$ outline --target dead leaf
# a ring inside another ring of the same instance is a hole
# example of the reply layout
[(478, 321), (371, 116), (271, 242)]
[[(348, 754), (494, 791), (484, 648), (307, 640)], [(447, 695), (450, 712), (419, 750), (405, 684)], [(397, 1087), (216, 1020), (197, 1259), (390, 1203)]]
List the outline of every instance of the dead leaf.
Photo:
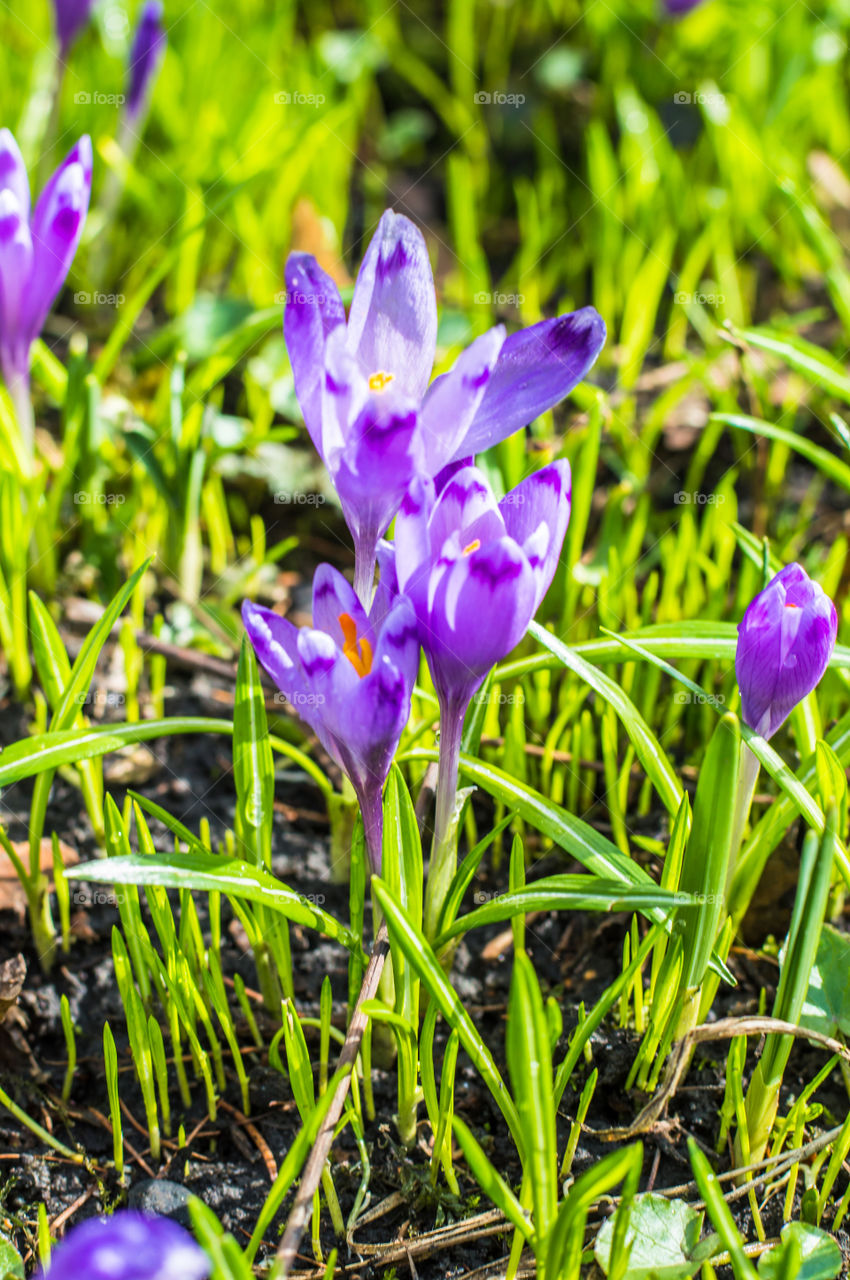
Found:
[[(0, 848), (0, 909), (12, 910), (21, 918), (25, 917), (27, 903), (25, 893), (14, 868), (7, 854)], [(46, 837), (41, 840), (40, 851), (40, 871), (46, 876), (51, 887), (54, 887), (52, 841)], [(79, 862), (79, 856), (76, 850), (60, 840), (59, 849), (64, 867), (75, 865)], [(13, 842), (12, 847), (25, 866), (29, 867), (29, 842)]]
[(10, 1008), (16, 1003), (22, 989), (26, 974), (26, 965), (22, 955), (18, 954), (0, 964), (0, 1025), (3, 1022)]

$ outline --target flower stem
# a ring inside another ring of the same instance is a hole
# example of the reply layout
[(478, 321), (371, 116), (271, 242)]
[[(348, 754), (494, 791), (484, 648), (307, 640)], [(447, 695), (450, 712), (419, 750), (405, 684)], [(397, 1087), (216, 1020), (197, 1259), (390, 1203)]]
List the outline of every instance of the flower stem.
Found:
[(746, 743), (742, 743), (741, 762), (736, 795), (729, 863), (727, 874), (727, 911), (729, 915), (737, 916), (733, 903), (729, 901), (729, 890), (732, 885), (744, 832), (751, 807), (760, 768), (759, 761)]
[(456, 869), (457, 835), (456, 801), (458, 784), (459, 759), (465, 707), (452, 703), (441, 702), (439, 756), (434, 837), (426, 889), (424, 911), (424, 932), (430, 942), (436, 937), (440, 914)]
[(382, 862), (383, 817), (383, 800), (381, 787), (358, 788), (358, 797), (363, 821), (365, 841), (373, 873), (380, 874)]
[(377, 539), (365, 541), (358, 540), (355, 545), (355, 557), (354, 590), (364, 609), (368, 613), (371, 606), (374, 590), (374, 579), (377, 554)]
[(34, 441), (35, 425), (31, 394), (29, 373), (6, 371), (6, 376), (7, 386), (13, 405), (23, 448), (22, 464), (26, 464), (27, 473), (31, 472), (34, 453)]

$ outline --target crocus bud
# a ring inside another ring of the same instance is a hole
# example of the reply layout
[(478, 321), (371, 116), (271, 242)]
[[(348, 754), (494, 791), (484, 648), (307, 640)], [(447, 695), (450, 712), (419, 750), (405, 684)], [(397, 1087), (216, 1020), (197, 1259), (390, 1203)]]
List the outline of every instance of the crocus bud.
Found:
[(54, 0), (56, 31), (59, 42), (61, 56), (65, 56), (79, 33), (89, 20), (93, 6), (94, 0)]
[(773, 736), (796, 705), (816, 687), (825, 672), (836, 641), (837, 619), (835, 607), (819, 585), (813, 582), (799, 564), (791, 564), (782, 569), (748, 607), (740, 624), (736, 656), (736, 674), (741, 693), (743, 718), (749, 727), (766, 739)]
[(89, 1219), (73, 1229), (54, 1250), (46, 1277), (39, 1271), (37, 1280), (206, 1280), (211, 1269), (209, 1260), (185, 1229), (170, 1219), (129, 1211), (121, 1211), (106, 1219)]
[(129, 79), (126, 109), (129, 116), (134, 117), (139, 115), (145, 110), (151, 89), (166, 47), (167, 39), (163, 21), (163, 6), (160, 0), (147, 0), (142, 9), (131, 47), (129, 66)]

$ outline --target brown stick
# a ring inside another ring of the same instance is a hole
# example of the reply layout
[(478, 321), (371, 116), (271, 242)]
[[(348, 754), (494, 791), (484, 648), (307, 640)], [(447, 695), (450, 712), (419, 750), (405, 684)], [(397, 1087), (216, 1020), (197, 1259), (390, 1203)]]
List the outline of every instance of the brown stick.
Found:
[[(296, 1199), (289, 1216), (285, 1232), (277, 1253), (285, 1276), (294, 1262), (331, 1145), (335, 1128), (341, 1114), (350, 1085), (352, 1071), (348, 1071), (337, 1087), (333, 1100), (305, 1165)], [(364, 1032), (368, 1023), (368, 1016), (362, 1012), (362, 1004), (373, 997), (377, 991), (384, 964), (390, 949), (386, 923), (383, 921), (376, 936), (369, 961), (344, 1043), (340, 1052), (336, 1070), (350, 1067), (353, 1071)]]

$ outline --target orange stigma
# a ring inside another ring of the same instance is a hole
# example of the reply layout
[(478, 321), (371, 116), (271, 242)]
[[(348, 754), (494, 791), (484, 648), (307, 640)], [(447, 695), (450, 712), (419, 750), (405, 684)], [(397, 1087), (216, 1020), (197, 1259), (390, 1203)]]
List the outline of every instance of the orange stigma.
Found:
[(788, 609), (798, 609), (799, 607), (798, 605), (788, 602), (787, 601), (785, 607)]
[(463, 550), (462, 554), (465, 556), (469, 555), (480, 548), (481, 544), (480, 539), (475, 539), (468, 544)]
[(379, 371), (372, 374), (368, 380), (368, 385), (371, 392), (383, 392), (393, 379), (394, 374)]
[(371, 644), (366, 637), (358, 640), (356, 623), (348, 613), (341, 613), (338, 618), (344, 637), (343, 653), (351, 663), (357, 673), (361, 678), (368, 674), (371, 670), (373, 656)]

